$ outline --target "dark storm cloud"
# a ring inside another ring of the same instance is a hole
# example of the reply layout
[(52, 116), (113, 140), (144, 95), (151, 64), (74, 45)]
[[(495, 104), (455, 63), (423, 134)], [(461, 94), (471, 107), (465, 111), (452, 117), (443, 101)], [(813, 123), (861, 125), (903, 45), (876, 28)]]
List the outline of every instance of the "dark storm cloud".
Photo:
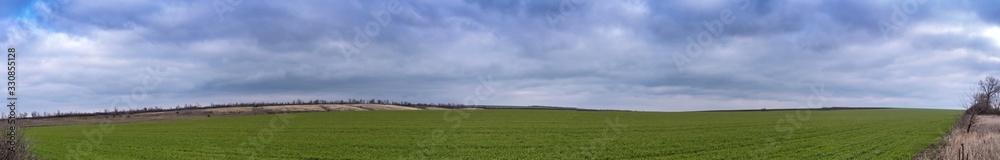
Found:
[[(917, 1), (913, 12), (903, 13), (907, 19), (888, 32), (879, 24), (893, 19), (895, 7), (904, 6), (911, 0), (867, 1), (770, 1), (766, 0), (638, 1), (555, 0), (551, 1), (400, 1), (401, 10), (391, 11), (392, 1), (235, 1), (173, 1), (167, 2), (65, 0), (20, 2), (30, 16), (11, 12), (3, 15), (4, 43), (18, 47), (31, 57), (23, 59), (26, 89), (24, 95), (42, 110), (96, 110), (107, 107), (113, 98), (127, 96), (137, 86), (142, 86), (147, 67), (162, 68), (155, 73), (163, 82), (147, 91), (149, 97), (137, 104), (142, 106), (244, 101), (282, 101), (300, 99), (380, 98), (421, 102), (461, 103), (476, 92), (476, 86), (486, 82), (499, 84), (496, 94), (481, 101), (488, 104), (557, 105), (574, 107), (652, 110), (699, 110), (708, 109), (804, 107), (814, 88), (822, 86), (830, 101), (824, 105), (854, 105), (953, 108), (971, 82), (988, 75), (997, 75), (1000, 28), (994, 37), (990, 29), (998, 27), (993, 1)], [(712, 35), (711, 42), (702, 46), (702, 54), (688, 55), (687, 49), (703, 32)], [(733, 16), (732, 22), (713, 27), (726, 13)], [(677, 64), (677, 54), (690, 57), (690, 63)]]

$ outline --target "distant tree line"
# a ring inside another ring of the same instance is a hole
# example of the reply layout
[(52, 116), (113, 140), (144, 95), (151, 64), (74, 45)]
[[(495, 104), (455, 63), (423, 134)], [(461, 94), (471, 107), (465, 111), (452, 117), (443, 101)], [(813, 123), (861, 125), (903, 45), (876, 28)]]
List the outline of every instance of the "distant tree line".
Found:
[[(194, 109), (215, 108), (238, 107), (257, 107), (270, 106), (293, 105), (311, 105), (334, 104), (375, 104), (394, 105), (411, 107), (425, 109), (429, 107), (433, 107), (453, 109), (475, 107), (475, 106), (452, 103), (414, 103), (402, 101), (397, 101), (374, 99), (357, 99), (335, 100), (331, 101), (318, 99), (305, 101), (298, 99), (290, 102), (247, 102), (233, 103), (211, 104), (204, 106), (197, 104), (190, 104), (178, 105), (172, 108), (164, 108), (159, 106), (138, 108), (120, 109), (116, 107), (110, 110), (105, 108), (103, 111), (89, 112), (65, 112), (61, 111), (51, 112), (23, 112), (18, 114), (16, 118), (39, 118), (62, 117), (87, 116), (101, 115), (111, 117), (129, 117), (133, 114), (150, 112), (173, 111), (177, 111)], [(7, 119), (9, 115), (3, 114), (0, 119)]]
[[(333, 100), (335, 101), (320, 100), (320, 99), (305, 101), (301, 99), (289, 102), (263, 102), (235, 103), (213, 104), (202, 108), (234, 107), (252, 107), (267, 106), (290, 105), (305, 105), (328, 104), (374, 104), (395, 105), (412, 107), (419, 108), (435, 107), (444, 108), (467, 108), (468, 106), (462, 104), (450, 103), (422, 103), (400, 102), (387, 100), (371, 99), (367, 100), (361, 99)], [(198, 108), (198, 106), (193, 106), (194, 108)], [(192, 106), (184, 106), (188, 108)]]

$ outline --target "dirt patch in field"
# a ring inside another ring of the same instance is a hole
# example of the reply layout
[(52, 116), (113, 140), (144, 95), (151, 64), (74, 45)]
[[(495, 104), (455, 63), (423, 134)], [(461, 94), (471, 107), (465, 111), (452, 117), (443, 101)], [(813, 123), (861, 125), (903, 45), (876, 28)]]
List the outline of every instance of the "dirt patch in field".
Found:
[(17, 123), (21, 125), (30, 127), (33, 126), (48, 126), (71, 125), (96, 124), (107, 123), (128, 123), (141, 122), (164, 121), (183, 120), (188, 119), (205, 118), (207, 115), (197, 114), (149, 113), (147, 114), (124, 115), (112, 116), (108, 115), (90, 116), (64, 117), (51, 118), (33, 119), (18, 119)]
[(311, 112), (328, 111), (318, 105), (284, 105), (282, 106), (268, 106), (262, 107), (264, 111), (273, 112)]
[(366, 111), (368, 110), (364, 109), (356, 107), (344, 105), (321, 105), (319, 106), (329, 111)]
[[(107, 115), (78, 116), (72, 117), (61, 117), (30, 119), (18, 119), (16, 123), (26, 126), (46, 126), (69, 125), (112, 123), (127, 123), (157, 121), (167, 121), (230, 116), (267, 114), (301, 112), (318, 112), (341, 111), (361, 111), (384, 110), (425, 110), (420, 108), (400, 106), (396, 105), (368, 104), (323, 104), (321, 105), (292, 105), (249, 107), (199, 108), (201, 109), (186, 109), (169, 111), (149, 112), (133, 114)], [(426, 107), (427, 110), (449, 110), (445, 108), (430, 107)], [(470, 108), (473, 109), (482, 109), (480, 108)]]
[(204, 109), (203, 112), (214, 114), (228, 114), (245, 113), (253, 111), (253, 107), (227, 107), (225, 108), (216, 108)]
[(451, 109), (436, 107), (426, 107), (425, 110), (449, 110)]
[(351, 106), (369, 110), (422, 110), (418, 108), (400, 106), (394, 105), (393, 105), (373, 104), (353, 104), (348, 106)]

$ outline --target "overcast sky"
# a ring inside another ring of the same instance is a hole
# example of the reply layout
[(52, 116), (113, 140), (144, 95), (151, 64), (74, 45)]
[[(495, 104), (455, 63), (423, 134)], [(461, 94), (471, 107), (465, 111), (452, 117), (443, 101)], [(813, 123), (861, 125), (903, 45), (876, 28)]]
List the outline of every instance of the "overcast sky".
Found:
[(117, 106), (121, 108), (258, 101), (288, 101), (298, 99), (321, 99), (372, 98), (416, 102), (528, 105), (548, 105), (584, 108), (671, 111), (812, 107), (827, 106), (876, 106), (960, 109), (960, 102), (976, 81), (988, 75), (1000, 75), (1000, 1), (978, 0), (853, 0), (809, 1), (719, 0), (661, 1), (622, 0), (482, 1), (443, 0), (425, 1), (373, 1), (363, 0), (311, 1), (203, 0), (181, 1), (82, 0), (24, 1), (2, 0), (0, 7), (0, 45), (17, 48), (19, 111), (94, 111)]

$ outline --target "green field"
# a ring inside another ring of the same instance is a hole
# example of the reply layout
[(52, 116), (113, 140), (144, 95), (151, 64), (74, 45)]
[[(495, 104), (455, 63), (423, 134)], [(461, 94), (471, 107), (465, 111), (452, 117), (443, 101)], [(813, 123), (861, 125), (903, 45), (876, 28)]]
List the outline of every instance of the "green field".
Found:
[(431, 111), (385, 111), (329, 112), (208, 118), (182, 121), (117, 124), (104, 126), (94, 125), (43, 127), (29, 128), (26, 133), (34, 142), (33, 151), (49, 159), (323, 159), (646, 159), (746, 159), (750, 158), (787, 159), (908, 159), (934, 141), (950, 128), (961, 112), (951, 110), (895, 109), (872, 110), (732, 112), (683, 112), (677, 113), (647, 112), (523, 110)]

